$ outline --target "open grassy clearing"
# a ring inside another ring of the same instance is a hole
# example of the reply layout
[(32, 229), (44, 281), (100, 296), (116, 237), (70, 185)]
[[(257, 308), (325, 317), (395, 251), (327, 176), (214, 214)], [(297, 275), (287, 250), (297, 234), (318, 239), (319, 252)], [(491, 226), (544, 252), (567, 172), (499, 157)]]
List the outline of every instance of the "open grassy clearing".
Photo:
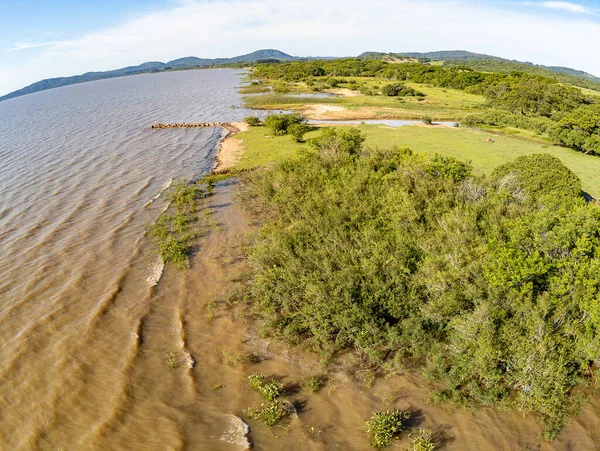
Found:
[[(366, 146), (386, 147), (395, 146), (408, 147), (417, 152), (436, 153), (457, 158), (461, 160), (471, 160), (477, 173), (491, 173), (493, 169), (502, 164), (513, 160), (519, 156), (537, 153), (547, 153), (558, 158), (581, 178), (584, 190), (596, 198), (600, 197), (600, 158), (588, 155), (569, 149), (507, 136), (494, 135), (490, 133), (463, 128), (446, 128), (411, 126), (395, 128), (376, 125), (361, 125), (359, 130), (366, 135)], [(289, 136), (267, 137), (267, 131), (262, 127), (254, 127), (236, 136), (244, 142), (244, 153), (236, 169), (247, 169), (294, 156), (300, 151), (310, 149), (306, 143), (296, 144)], [(319, 135), (319, 131), (311, 131), (306, 136), (306, 140)], [(491, 137), (495, 143), (487, 143), (486, 139)]]
[[(367, 111), (369, 116), (408, 119), (420, 118), (424, 116), (430, 116), (435, 120), (459, 120), (467, 115), (483, 112), (482, 106), (485, 99), (481, 96), (467, 93), (459, 90), (433, 87), (416, 83), (403, 83), (409, 87), (424, 93), (426, 97), (391, 97), (379, 95), (360, 95), (349, 97), (310, 98), (294, 96), (294, 93), (301, 93), (314, 92), (304, 83), (289, 84), (290, 93), (286, 94), (269, 93), (264, 95), (254, 96), (244, 98), (246, 105), (251, 108), (282, 110), (304, 110), (307, 104), (335, 104), (357, 113), (362, 118)], [(363, 84), (373, 91), (377, 91), (392, 82), (383, 78), (357, 77), (350, 77), (343, 79), (349, 82), (338, 85), (342, 88), (346, 88), (354, 83)]]

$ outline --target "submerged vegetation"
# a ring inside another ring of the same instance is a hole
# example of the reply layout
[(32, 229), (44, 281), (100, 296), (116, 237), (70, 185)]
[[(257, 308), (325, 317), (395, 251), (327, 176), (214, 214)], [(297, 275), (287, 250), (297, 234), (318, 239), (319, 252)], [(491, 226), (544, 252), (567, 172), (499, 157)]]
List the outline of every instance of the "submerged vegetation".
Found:
[(371, 444), (374, 448), (385, 448), (392, 445), (395, 439), (397, 439), (401, 433), (407, 429), (406, 422), (410, 417), (409, 413), (396, 409), (392, 411), (380, 412), (374, 413), (371, 419), (366, 422), (367, 433), (369, 433)]
[(393, 371), (409, 363), (420, 367), (431, 385), (433, 401), (472, 406), (498, 405), (536, 414), (546, 429), (545, 438), (552, 439), (586, 401), (581, 389), (594, 379), (600, 357), (600, 278), (600, 208), (583, 200), (580, 180), (556, 159), (547, 155), (532, 155), (500, 168), (490, 176), (474, 176), (470, 163), (439, 155), (423, 156), (401, 148), (379, 149), (365, 148), (358, 129), (325, 129), (320, 136), (309, 141), (312, 151), (246, 176), (243, 198), (265, 226), (248, 253), (255, 270), (246, 297), (261, 322), (263, 333), (319, 351), (326, 360), (351, 347), (376, 371)]
[(202, 196), (202, 191), (199, 186), (183, 179), (174, 183), (166, 197), (172, 207), (166, 211), (153, 223), (148, 226), (148, 232), (165, 264), (171, 263), (179, 269), (187, 269), (188, 263), (189, 247), (193, 239), (199, 236), (199, 231), (193, 227), (196, 216), (197, 200)]

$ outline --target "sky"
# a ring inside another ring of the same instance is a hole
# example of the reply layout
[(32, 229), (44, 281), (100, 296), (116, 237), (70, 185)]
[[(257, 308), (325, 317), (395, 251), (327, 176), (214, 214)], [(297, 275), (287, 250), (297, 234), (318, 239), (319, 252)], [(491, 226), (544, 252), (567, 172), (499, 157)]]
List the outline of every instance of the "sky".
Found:
[(211, 58), (235, 56), (266, 48), (274, 48), (296, 56), (355, 56), (365, 51), (398, 52), (422, 52), (440, 50), (465, 50), (540, 64), (572, 67), (600, 76), (600, 62), (598, 47), (600, 40), (600, 1), (441, 0), (94, 0), (0, 0), (0, 96), (45, 78), (74, 75), (90, 71), (110, 70), (151, 61), (166, 61), (187, 56)]

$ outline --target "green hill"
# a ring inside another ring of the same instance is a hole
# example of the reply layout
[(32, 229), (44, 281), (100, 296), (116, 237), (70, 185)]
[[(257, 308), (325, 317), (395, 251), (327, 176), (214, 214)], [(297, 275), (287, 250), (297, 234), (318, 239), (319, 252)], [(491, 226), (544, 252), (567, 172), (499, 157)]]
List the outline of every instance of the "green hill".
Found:
[(264, 49), (252, 53), (229, 58), (206, 59), (194, 57), (186, 57), (170, 61), (166, 63), (160, 62), (147, 62), (137, 66), (131, 66), (111, 71), (97, 72), (90, 72), (75, 76), (46, 79), (32, 84), (22, 89), (10, 93), (4, 96), (0, 97), (0, 101), (33, 93), (49, 89), (80, 83), (128, 75), (157, 72), (174, 69), (190, 69), (218, 65), (233, 64), (266, 60), (293, 60), (297, 58), (277, 50), (271, 49)]
[(441, 62), (445, 65), (452, 66), (466, 66), (478, 71), (508, 73), (518, 71), (530, 74), (554, 78), (561, 82), (581, 87), (600, 91), (600, 78), (583, 71), (560, 66), (547, 66), (507, 59), (485, 54), (474, 53), (462, 50), (451, 50), (453, 51), (417, 52), (383, 53), (375, 52), (366, 52), (360, 55), (360, 58), (390, 60), (411, 58), (417, 59), (421, 62)]

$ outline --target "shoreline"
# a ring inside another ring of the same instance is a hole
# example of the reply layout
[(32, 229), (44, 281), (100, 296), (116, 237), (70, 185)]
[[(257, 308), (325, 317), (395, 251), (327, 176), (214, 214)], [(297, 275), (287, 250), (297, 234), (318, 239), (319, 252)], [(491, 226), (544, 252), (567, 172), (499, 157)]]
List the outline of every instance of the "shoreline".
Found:
[(211, 172), (211, 173), (216, 174), (227, 172), (239, 162), (243, 152), (243, 141), (239, 139), (235, 138), (236, 135), (249, 129), (249, 126), (243, 122), (226, 122), (219, 125), (229, 131), (229, 132), (220, 142), (218, 146), (215, 160), (217, 164)]

